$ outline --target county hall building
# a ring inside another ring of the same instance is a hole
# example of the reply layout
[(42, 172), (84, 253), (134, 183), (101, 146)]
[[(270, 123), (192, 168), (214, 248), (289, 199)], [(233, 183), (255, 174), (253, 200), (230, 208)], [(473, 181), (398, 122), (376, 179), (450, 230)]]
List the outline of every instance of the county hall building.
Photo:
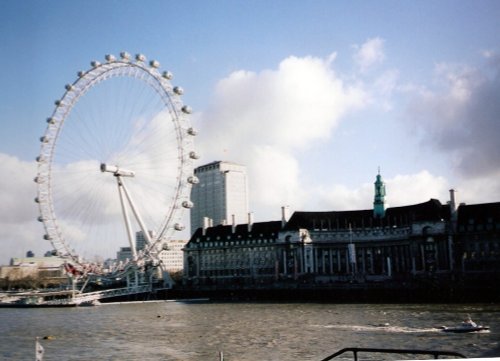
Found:
[(500, 273), (500, 203), (468, 205), (456, 205), (454, 191), (450, 190), (450, 199), (445, 205), (435, 198), (423, 203), (385, 209), (385, 186), (379, 173), (375, 182), (374, 209), (345, 211), (311, 212), (297, 211), (288, 220), (283, 207), (281, 221), (254, 222), (250, 213), (246, 224), (224, 224), (200, 227), (194, 233), (184, 249), (184, 280), (192, 285), (270, 284), (282, 281), (317, 284), (347, 282), (366, 283), (392, 280), (404, 282), (419, 276), (445, 276), (451, 278), (467, 275), (468, 279), (494, 277), (498, 278)]

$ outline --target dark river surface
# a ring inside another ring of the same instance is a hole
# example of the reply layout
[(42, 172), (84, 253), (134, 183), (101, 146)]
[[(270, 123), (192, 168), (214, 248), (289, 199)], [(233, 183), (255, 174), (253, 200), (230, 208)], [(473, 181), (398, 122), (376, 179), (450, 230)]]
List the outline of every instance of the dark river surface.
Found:
[[(468, 357), (500, 356), (500, 305), (482, 304), (461, 305), (435, 304), (429, 305), (277, 303), (213, 303), (154, 302), (104, 305), (94, 307), (60, 308), (0, 309), (0, 360), (35, 360), (35, 338), (39, 337), (45, 350), (43, 360), (189, 360), (218, 361), (222, 352), (225, 361), (245, 360), (320, 360), (345, 347), (368, 347), (426, 349), (456, 351)], [(465, 334), (446, 333), (436, 328), (443, 325), (452, 326), (459, 324), (469, 314), (477, 323), (490, 326), (490, 331)], [(360, 354), (360, 359), (382, 359), (381, 355)], [(403, 359), (408, 357), (398, 355), (383, 359)], [(43, 339), (47, 335), (52, 339)]]

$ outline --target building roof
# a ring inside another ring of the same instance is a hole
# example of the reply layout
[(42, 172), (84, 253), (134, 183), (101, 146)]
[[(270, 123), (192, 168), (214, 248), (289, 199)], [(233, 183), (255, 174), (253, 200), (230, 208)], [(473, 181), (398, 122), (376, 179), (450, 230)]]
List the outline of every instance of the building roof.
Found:
[(243, 165), (233, 162), (227, 161), (214, 161), (197, 167), (195, 168), (195, 172), (201, 171), (211, 167), (214, 166), (227, 165), (231, 165), (235, 166), (244, 167)]
[(257, 222), (252, 224), (251, 232), (248, 232), (248, 224), (237, 224), (233, 233), (233, 225), (219, 225), (207, 228), (204, 236), (202, 228), (198, 228), (191, 238), (191, 240), (199, 238), (202, 239), (220, 237), (223, 239), (237, 239), (239, 235), (247, 238), (249, 234), (260, 236), (261, 234), (268, 237), (271, 236), (277, 237), (278, 233), (282, 228), (282, 224), (281, 221), (270, 221), (266, 222)]
[(57, 256), (50, 256), (48, 257), (31, 257), (11, 258), (10, 265), (12, 266), (16, 266), (35, 265), (39, 267), (58, 267), (62, 265), (66, 260), (62, 258)]
[(500, 202), (493, 203), (488, 203), (469, 205), (461, 204), (458, 208), (458, 212), (457, 225), (466, 225), (471, 222), (475, 224), (484, 224), (491, 223), (493, 224), (500, 223)]
[(372, 209), (365, 210), (343, 211), (313, 212), (294, 212), (287, 224), (286, 229), (297, 229), (301, 228), (312, 229), (345, 229), (350, 227), (355, 228), (396, 225), (402, 226), (410, 224), (412, 222), (448, 220), (450, 216), (449, 206), (443, 206), (438, 199), (430, 199), (429, 201), (418, 204), (406, 206), (388, 208), (385, 213), (385, 217), (379, 219), (375, 217)]

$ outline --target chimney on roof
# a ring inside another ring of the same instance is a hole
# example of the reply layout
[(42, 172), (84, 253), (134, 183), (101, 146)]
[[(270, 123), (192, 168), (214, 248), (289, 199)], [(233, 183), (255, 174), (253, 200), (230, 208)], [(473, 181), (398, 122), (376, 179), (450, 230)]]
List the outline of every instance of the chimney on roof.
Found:
[(209, 226), (209, 218), (207, 217), (203, 217), (202, 236), (206, 235), (206, 231)]
[(248, 214), (248, 232), (251, 232), (252, 231), (253, 221), (253, 214), (254, 213), (250, 212)]
[(449, 203), (450, 211), (450, 215), (452, 227), (453, 230), (456, 230), (457, 220), (457, 209), (455, 195), (455, 191), (454, 189), (450, 189), (450, 199)]
[(235, 214), (233, 214), (231, 215), (232, 219), (232, 223), (231, 224), (232, 232), (234, 235), (236, 228), (236, 219)]
[(282, 228), (284, 228), (286, 225), (288, 218), (288, 206), (282, 206), (281, 209), (282, 216), (281, 223)]
[(450, 195), (450, 210), (452, 214), (456, 212), (456, 204), (455, 195), (455, 191), (454, 189), (450, 189), (449, 191)]

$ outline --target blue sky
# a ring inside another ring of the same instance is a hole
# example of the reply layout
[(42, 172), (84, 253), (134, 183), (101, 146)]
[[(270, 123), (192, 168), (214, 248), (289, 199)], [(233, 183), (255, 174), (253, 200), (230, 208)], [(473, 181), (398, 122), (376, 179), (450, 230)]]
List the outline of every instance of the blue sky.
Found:
[(36, 172), (35, 159), (54, 101), (62, 96), (65, 84), (75, 81), (77, 71), (89, 68), (90, 61), (125, 50), (133, 54), (141, 52), (175, 74), (175, 83), (185, 89), (184, 101), (195, 109), (192, 121), (200, 131), (197, 140), (201, 164), (220, 159), (247, 164), (250, 182), (250, 207), (257, 221), (279, 219), (281, 205), (289, 205), (292, 210), (330, 210), (370, 208), (373, 200), (373, 184), (379, 165), (387, 186), (389, 206), (423, 202), (432, 197), (447, 201), (449, 188), (457, 188), (458, 202), (479, 203), (500, 200), (499, 99), (500, 5), (498, 1), (87, 1), (25, 1), (3, 0), (0, 4), (0, 155), (4, 168), (0, 191), (0, 264), (33, 248), (39, 254), (51, 246), (41, 239), (43, 228), (34, 220), (38, 214), (33, 200), (36, 190), (32, 180)]

